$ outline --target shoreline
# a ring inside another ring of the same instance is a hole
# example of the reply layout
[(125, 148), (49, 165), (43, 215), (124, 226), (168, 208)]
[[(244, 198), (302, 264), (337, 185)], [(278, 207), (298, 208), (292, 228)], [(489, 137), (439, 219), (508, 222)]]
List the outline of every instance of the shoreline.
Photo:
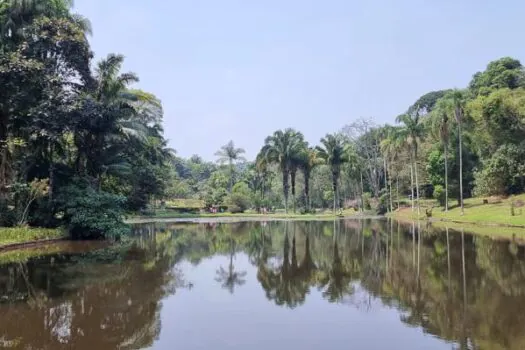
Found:
[(345, 220), (355, 219), (359, 220), (364, 219), (382, 219), (386, 216), (376, 215), (355, 215), (345, 216), (325, 215), (321, 216), (307, 215), (303, 216), (297, 215), (285, 216), (265, 215), (243, 215), (235, 216), (231, 215), (227, 216), (204, 216), (182, 217), (135, 217), (125, 220), (125, 224), (139, 224), (160, 222), (165, 223), (226, 223), (249, 222), (282, 221), (322, 221)]
[(45, 246), (51, 244), (61, 242), (70, 241), (70, 239), (66, 236), (59, 238), (55, 238), (36, 240), (20, 241), (20, 242), (5, 244), (0, 246), (0, 254), (16, 250), (28, 248), (37, 248)]

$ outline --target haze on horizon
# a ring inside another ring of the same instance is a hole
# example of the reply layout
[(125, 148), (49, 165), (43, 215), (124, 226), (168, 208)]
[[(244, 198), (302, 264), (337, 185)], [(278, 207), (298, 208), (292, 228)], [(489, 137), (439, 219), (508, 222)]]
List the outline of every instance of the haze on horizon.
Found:
[(293, 127), (303, 132), (310, 143), (314, 144), (327, 133), (336, 131), (360, 117), (374, 118), (377, 123), (390, 123), (421, 95), (433, 90), (466, 86), (475, 72), (484, 69), (489, 61), (505, 56), (525, 58), (525, 46), (515, 45), (521, 38), (525, 3), (514, 0), (501, 1), (447, 0), (431, 2), (414, 0), (351, 2), (343, 0), (305, 1), (300, 0), (252, 2), (233, 0), (168, 1), (160, 0), (138, 1), (76, 0), (76, 10), (91, 20), (94, 30), (90, 41), (98, 59), (113, 51), (127, 56), (124, 69), (136, 72), (141, 79), (140, 87), (158, 96), (163, 102), (165, 113), (165, 135), (181, 157), (197, 154), (208, 160), (215, 160), (214, 153), (232, 138), (238, 146), (246, 148), (248, 159), (253, 159), (267, 135), (280, 128)]

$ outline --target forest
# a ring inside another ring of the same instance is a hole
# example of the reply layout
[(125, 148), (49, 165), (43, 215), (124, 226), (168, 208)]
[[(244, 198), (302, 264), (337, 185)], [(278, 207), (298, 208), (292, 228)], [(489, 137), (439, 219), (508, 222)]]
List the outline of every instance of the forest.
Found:
[(220, 208), (234, 213), (265, 208), (283, 209), (287, 212), (310, 213), (326, 208), (336, 211), (343, 208), (384, 213), (405, 205), (420, 210), (420, 198), (434, 198), (446, 210), (453, 206), (462, 208), (464, 199), (474, 196), (504, 196), (525, 192), (525, 70), (518, 59), (506, 57), (490, 62), (484, 71), (475, 73), (467, 87), (432, 91), (424, 94), (398, 116), (392, 115), (393, 125), (379, 125), (369, 118), (349, 119), (349, 124), (321, 139), (317, 145), (310, 145), (298, 129), (277, 130), (261, 142), (261, 150), (254, 161), (244, 159), (244, 150), (231, 141), (217, 151), (217, 161), (209, 162), (196, 155), (188, 159), (180, 157), (169, 146), (163, 131), (163, 113), (161, 101), (155, 95), (137, 88), (140, 79), (135, 73), (121, 71), (125, 56), (113, 53), (96, 63), (88, 39), (92, 32), (89, 20), (73, 12), (71, 0), (9, 1), (0, 2), (0, 226), (66, 227), (73, 238), (116, 237), (128, 230), (121, 220), (126, 213), (143, 213), (157, 206), (168, 206), (176, 199), (196, 199), (202, 208)]
[(404, 204), (420, 211), (420, 199), (435, 199), (445, 212), (451, 207), (463, 207), (464, 199), (476, 196), (507, 196), (525, 192), (525, 70), (519, 60), (505, 57), (489, 63), (484, 71), (475, 73), (467, 87), (432, 91), (422, 95), (400, 115), (395, 116), (395, 125), (379, 125), (372, 119), (360, 118), (321, 139), (318, 145), (309, 145), (300, 131), (292, 128), (277, 131), (267, 137), (255, 161), (247, 163), (243, 157), (244, 150), (231, 141), (217, 152), (219, 166), (205, 162), (198, 155), (186, 160), (175, 157), (176, 178), (171, 189), (174, 197), (203, 199), (208, 205), (225, 203), (236, 212), (252, 207), (274, 207), (309, 213), (317, 208), (351, 208), (364, 211), (374, 209), (380, 214), (395, 210)]

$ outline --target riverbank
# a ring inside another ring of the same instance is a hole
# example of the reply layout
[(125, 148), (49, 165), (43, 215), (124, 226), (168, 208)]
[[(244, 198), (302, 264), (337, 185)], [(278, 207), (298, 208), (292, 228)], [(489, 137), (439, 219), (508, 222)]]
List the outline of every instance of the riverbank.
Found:
[(27, 227), (15, 227), (11, 228), (0, 228), (0, 252), (10, 249), (17, 248), (18, 246), (45, 243), (66, 238), (65, 233), (60, 229), (31, 228)]
[[(525, 195), (520, 195), (507, 198), (490, 197), (488, 198), (472, 198), (465, 200), (464, 211), (464, 215), (461, 214), (461, 210), (458, 206), (450, 207), (447, 213), (440, 207), (432, 207), (434, 202), (426, 201), (422, 201), (421, 206), (420, 214), (417, 213), (417, 209), (407, 208), (402, 208), (386, 216), (403, 221), (413, 221), (422, 220), (431, 222), (433, 226), (445, 228), (446, 227), (456, 230), (463, 230), (474, 233), (495, 237), (503, 237), (507, 238), (517, 236), (521, 236), (525, 237)], [(426, 211), (432, 209), (431, 217), (427, 217)]]
[(335, 215), (331, 212), (325, 212), (313, 214), (274, 213), (270, 214), (259, 214), (254, 212), (240, 213), (221, 213), (213, 214), (209, 213), (191, 214), (179, 214), (171, 212), (161, 211), (157, 212), (156, 215), (148, 216), (129, 216), (124, 222), (131, 224), (137, 223), (158, 222), (228, 222), (251, 221), (279, 221), (286, 220), (307, 221), (316, 220), (325, 221), (337, 219), (354, 218), (378, 218), (379, 216), (368, 213), (362, 213), (349, 209), (344, 211), (339, 215)]

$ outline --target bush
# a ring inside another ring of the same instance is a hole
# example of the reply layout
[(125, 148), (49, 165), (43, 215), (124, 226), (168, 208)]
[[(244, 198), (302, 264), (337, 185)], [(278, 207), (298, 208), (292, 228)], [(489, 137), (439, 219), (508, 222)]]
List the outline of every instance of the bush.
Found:
[(232, 189), (232, 193), (227, 197), (228, 210), (233, 213), (241, 213), (250, 207), (251, 203), (250, 191), (246, 183), (241, 182), (234, 185)]
[(436, 185), (434, 188), (434, 190), (433, 197), (438, 201), (440, 206), (445, 206), (446, 197), (446, 193), (444, 187), (440, 185)]
[(385, 193), (380, 196), (378, 205), (376, 209), (377, 214), (379, 215), (383, 215), (387, 213), (388, 211), (388, 207), (389, 195)]
[(369, 192), (365, 192), (364, 194), (363, 192), (363, 206), (365, 210), (371, 210), (371, 194)]
[(479, 196), (484, 195), (497, 195), (518, 193), (523, 191), (523, 175), (525, 172), (525, 151), (522, 144), (520, 146), (509, 144), (505, 144), (500, 147), (490, 158), (483, 163), (483, 170), (475, 173), (475, 194)]
[(59, 210), (63, 213), (63, 220), (67, 228), (70, 235), (73, 239), (97, 239), (108, 238), (119, 239), (121, 235), (127, 233), (129, 229), (122, 221), (123, 213), (123, 208), (126, 201), (125, 197), (115, 195), (101, 191), (97, 191), (88, 185), (78, 182), (62, 189), (58, 197), (57, 202)]

